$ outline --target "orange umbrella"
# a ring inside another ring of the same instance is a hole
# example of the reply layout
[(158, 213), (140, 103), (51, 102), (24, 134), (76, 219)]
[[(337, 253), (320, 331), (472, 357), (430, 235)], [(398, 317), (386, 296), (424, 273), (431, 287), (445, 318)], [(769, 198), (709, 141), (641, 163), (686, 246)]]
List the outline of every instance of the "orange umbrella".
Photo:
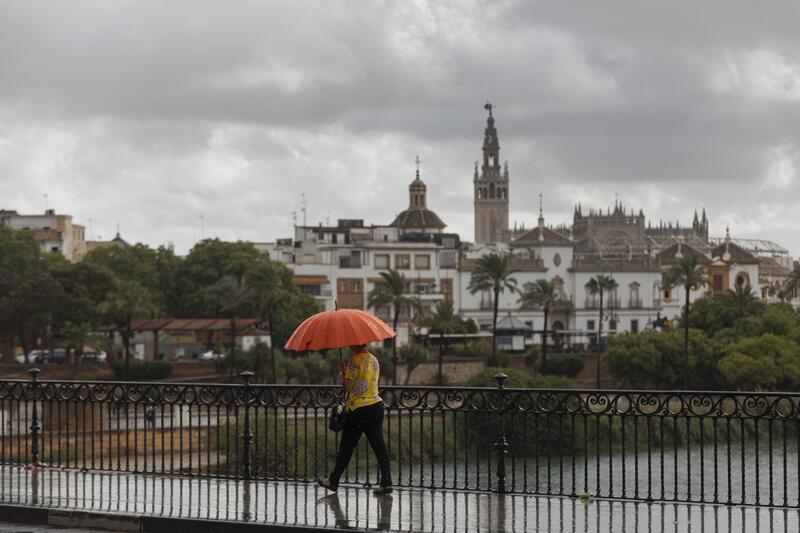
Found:
[(361, 310), (349, 309), (338, 309), (319, 313), (308, 318), (298, 327), (284, 346), (285, 350), (303, 351), (340, 348), (352, 345), (360, 345), (395, 337), (396, 333), (381, 320), (374, 316)]

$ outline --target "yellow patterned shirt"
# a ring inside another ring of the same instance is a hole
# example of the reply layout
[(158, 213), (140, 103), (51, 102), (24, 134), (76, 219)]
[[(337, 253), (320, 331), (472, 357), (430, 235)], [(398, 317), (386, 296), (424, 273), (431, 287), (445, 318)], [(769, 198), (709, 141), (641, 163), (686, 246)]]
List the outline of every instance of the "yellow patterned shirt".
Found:
[(351, 411), (363, 407), (375, 404), (383, 401), (378, 393), (378, 387), (380, 372), (380, 367), (377, 358), (369, 352), (365, 350), (358, 354), (351, 356), (345, 374), (345, 379), (353, 381), (353, 385), (348, 397), (346, 404), (346, 409)]

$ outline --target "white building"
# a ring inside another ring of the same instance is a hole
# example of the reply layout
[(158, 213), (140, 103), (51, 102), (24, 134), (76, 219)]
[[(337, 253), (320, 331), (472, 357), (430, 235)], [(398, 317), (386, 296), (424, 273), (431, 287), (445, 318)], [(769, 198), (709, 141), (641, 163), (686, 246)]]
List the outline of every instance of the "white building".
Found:
[[(704, 210), (687, 225), (672, 222), (649, 225), (642, 210), (636, 213), (617, 202), (613, 209), (584, 211), (578, 204), (571, 225), (546, 226), (540, 200), (538, 224), (530, 230), (496, 227), (504, 222), (509, 200), (509, 177), (507, 169), (500, 171), (498, 135), (490, 108), (483, 144), (483, 171), (472, 176), (477, 244), (462, 244), (458, 235), (444, 233), (445, 223), (427, 207), (427, 188), (417, 173), (409, 188), (409, 206), (389, 225), (365, 225), (362, 220), (339, 220), (336, 226), (297, 226), (293, 238), (257, 246), (294, 270), (296, 283), (302, 291), (312, 294), (323, 309), (333, 309), (336, 301), (340, 307), (366, 309), (369, 292), (381, 281), (380, 273), (392, 267), (406, 276), (408, 293), (417, 297), (426, 310), (444, 298), (451, 298), (460, 316), (473, 319), (481, 329), (489, 330), (494, 309), (491, 293), (472, 294), (469, 289), (471, 276), (481, 256), (493, 253), (510, 254), (518, 289), (523, 290), (526, 283), (545, 278), (554, 284), (564, 300), (572, 302), (572, 310), (552, 313), (546, 326), (541, 310), (520, 310), (519, 293), (502, 293), (499, 303), (499, 316), (509, 316), (534, 332), (526, 344), (537, 342), (542, 330), (559, 331), (580, 343), (595, 342), (599, 323), (599, 299), (587, 291), (586, 284), (600, 273), (614, 278), (618, 287), (604, 298), (603, 331), (613, 333), (649, 330), (658, 319), (678, 317), (685, 299), (681, 289), (662, 286), (664, 273), (685, 256), (693, 255), (707, 269), (709, 284), (691, 291), (690, 300), (748, 284), (758, 296), (770, 293), (760, 289), (764, 280), (760, 268), (766, 257), (727, 235), (721, 239), (709, 239), (709, 222)], [(398, 329), (401, 341), (406, 340), (418, 317), (401, 316)], [(391, 312), (387, 309), (370, 310), (391, 323)], [(779, 275), (788, 276), (786, 267)]]
[(43, 215), (23, 215), (13, 211), (0, 210), (0, 223), (18, 231), (25, 230), (31, 231), (35, 239), (39, 244), (42, 252), (57, 252), (72, 262), (77, 262), (83, 259), (86, 253), (85, 226), (72, 223), (72, 215), (56, 214), (53, 209), (48, 209)]

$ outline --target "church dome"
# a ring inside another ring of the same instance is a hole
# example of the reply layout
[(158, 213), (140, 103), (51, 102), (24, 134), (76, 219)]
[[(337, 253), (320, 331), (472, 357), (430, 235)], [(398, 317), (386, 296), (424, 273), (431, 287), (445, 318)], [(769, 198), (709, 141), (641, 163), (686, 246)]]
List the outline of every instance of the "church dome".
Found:
[(437, 214), (428, 208), (426, 204), (427, 187), (420, 177), (419, 168), (419, 158), (417, 158), (417, 168), (415, 178), (409, 186), (409, 207), (397, 216), (390, 226), (399, 228), (403, 230), (441, 230), (446, 226)]

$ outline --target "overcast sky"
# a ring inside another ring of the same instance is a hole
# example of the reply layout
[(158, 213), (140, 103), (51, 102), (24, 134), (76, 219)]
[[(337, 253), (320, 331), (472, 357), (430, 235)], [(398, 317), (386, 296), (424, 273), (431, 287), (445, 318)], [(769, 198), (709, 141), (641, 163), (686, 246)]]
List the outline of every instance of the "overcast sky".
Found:
[(800, 2), (738, 2), (509, 2), (247, 1), (24, 1), (0, 1), (0, 207), (27, 213), (44, 211), (46, 193), (50, 206), (89, 226), (91, 238), (112, 238), (118, 222), (124, 238), (156, 245), (171, 242), (184, 254), (201, 235), (201, 214), (205, 237), (266, 241), (292, 234), (292, 211), (302, 223), (301, 194), (306, 193), (308, 223), (350, 217), (384, 225), (408, 205), (407, 191), (418, 153), (430, 205), (465, 241), (473, 238), (472, 171), (480, 154), (487, 98), (495, 104), (502, 158), (510, 163), (511, 220), (535, 225), (539, 192), (543, 194), (547, 223), (569, 222), (575, 202), (598, 208), (614, 204), (615, 193), (629, 208), (643, 209), (648, 218), (690, 221), (694, 210), (708, 209), (712, 235), (723, 236), (728, 224), (734, 237), (771, 239), (800, 254)]

